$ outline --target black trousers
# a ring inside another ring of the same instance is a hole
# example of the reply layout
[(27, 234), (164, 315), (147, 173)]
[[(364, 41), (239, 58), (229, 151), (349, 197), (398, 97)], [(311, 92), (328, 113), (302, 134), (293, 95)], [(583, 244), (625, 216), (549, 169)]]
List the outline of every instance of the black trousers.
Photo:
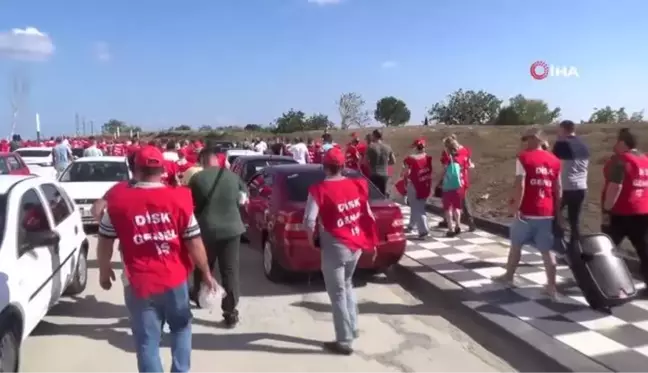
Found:
[(387, 195), (386, 190), (387, 188), (388, 176), (374, 174), (370, 176), (370, 181), (380, 190), (382, 194)]
[[(223, 300), (221, 306), (224, 316), (233, 315), (238, 315), (237, 305), (238, 305), (240, 293), (240, 281), (239, 277), (240, 261), (239, 253), (240, 245), (240, 235), (235, 237), (222, 240), (211, 240), (207, 237), (203, 236), (203, 240), (205, 244), (209, 264), (212, 274), (215, 275), (215, 270), (217, 267), (221, 278), (221, 284), (227, 294)], [(202, 280), (200, 270), (194, 271), (194, 292), (198, 293)]]
[(602, 232), (610, 236), (615, 245), (619, 245), (627, 237), (633, 246), (640, 261), (641, 271), (644, 278), (644, 281), (648, 283), (648, 215), (632, 215), (626, 216), (614, 215), (610, 215), (609, 224), (603, 225), (601, 227)]
[(561, 213), (566, 207), (567, 213), (567, 220), (571, 233), (571, 237), (575, 238), (580, 236), (580, 220), (582, 209), (586, 195), (586, 190), (569, 190), (563, 191), (562, 198), (562, 204)]

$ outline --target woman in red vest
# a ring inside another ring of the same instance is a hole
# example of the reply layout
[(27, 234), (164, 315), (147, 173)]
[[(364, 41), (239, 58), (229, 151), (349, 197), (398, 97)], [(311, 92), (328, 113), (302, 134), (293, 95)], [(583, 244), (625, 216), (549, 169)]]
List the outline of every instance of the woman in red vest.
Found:
[(416, 228), (420, 238), (424, 238), (429, 234), (427, 222), (426, 203), (431, 193), (432, 183), (432, 157), (426, 153), (425, 149), (426, 143), (424, 139), (416, 139), (412, 145), (415, 152), (404, 159), (403, 180), (404, 178), (407, 188), (408, 203), (410, 207), (410, 221), (406, 229), (410, 231)]
[(345, 162), (344, 152), (340, 148), (334, 147), (324, 153), (322, 161), (326, 178), (321, 182), (310, 187), (305, 213), (304, 224), (311, 242), (315, 243), (314, 237), (318, 236), (321, 253), (321, 267), (327, 291), (331, 301), (336, 341), (324, 343), (324, 348), (333, 353), (345, 355), (353, 354), (352, 341), (358, 336), (357, 321), (357, 305), (353, 290), (352, 278), (359, 259), (363, 251), (374, 253), (378, 240), (376, 223), (369, 206), (368, 182), (363, 178), (348, 178), (341, 175)]

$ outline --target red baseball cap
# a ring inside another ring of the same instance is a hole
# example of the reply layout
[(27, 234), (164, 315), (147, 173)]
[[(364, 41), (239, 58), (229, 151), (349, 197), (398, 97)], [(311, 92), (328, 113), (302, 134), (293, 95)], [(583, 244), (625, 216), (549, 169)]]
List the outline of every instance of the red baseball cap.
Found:
[(345, 164), (345, 155), (340, 148), (333, 147), (324, 154), (322, 161), (323, 164), (342, 166)]
[(164, 160), (162, 152), (156, 147), (148, 145), (143, 147), (136, 153), (134, 162), (136, 166), (143, 167), (164, 167)]
[(415, 139), (412, 145), (414, 147), (421, 146), (425, 146), (426, 144), (426, 140), (422, 138)]

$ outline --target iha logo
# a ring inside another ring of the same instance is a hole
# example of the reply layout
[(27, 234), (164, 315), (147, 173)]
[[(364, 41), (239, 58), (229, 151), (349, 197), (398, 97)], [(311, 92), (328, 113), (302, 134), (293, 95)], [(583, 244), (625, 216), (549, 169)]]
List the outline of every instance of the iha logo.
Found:
[(573, 66), (557, 66), (548, 64), (544, 61), (537, 61), (530, 65), (530, 71), (531, 77), (535, 80), (543, 80), (549, 77), (563, 77), (567, 78), (574, 77), (578, 78), (579, 74), (577, 68)]

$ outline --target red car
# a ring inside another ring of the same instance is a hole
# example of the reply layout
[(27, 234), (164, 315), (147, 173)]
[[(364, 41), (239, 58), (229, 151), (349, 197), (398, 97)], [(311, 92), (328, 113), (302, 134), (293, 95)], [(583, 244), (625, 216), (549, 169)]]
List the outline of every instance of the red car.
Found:
[[(302, 224), (309, 187), (325, 178), (321, 165), (286, 164), (267, 167), (251, 178), (248, 184), (250, 199), (249, 203), (242, 211), (242, 217), (247, 226), (247, 236), (251, 246), (262, 250), (265, 275), (272, 281), (277, 282), (284, 280), (292, 273), (316, 272), (320, 270), (320, 249), (309, 241)], [(406, 247), (402, 213), (398, 205), (387, 198), (370, 183), (371, 209), (378, 223), (380, 240), (376, 255), (362, 254), (357, 268), (383, 271), (400, 261)], [(345, 170), (344, 175), (348, 177), (364, 177), (357, 171)]]
[(22, 159), (17, 153), (9, 152), (0, 153), (0, 174), (5, 175), (30, 175), (31, 173), (28, 167)]

